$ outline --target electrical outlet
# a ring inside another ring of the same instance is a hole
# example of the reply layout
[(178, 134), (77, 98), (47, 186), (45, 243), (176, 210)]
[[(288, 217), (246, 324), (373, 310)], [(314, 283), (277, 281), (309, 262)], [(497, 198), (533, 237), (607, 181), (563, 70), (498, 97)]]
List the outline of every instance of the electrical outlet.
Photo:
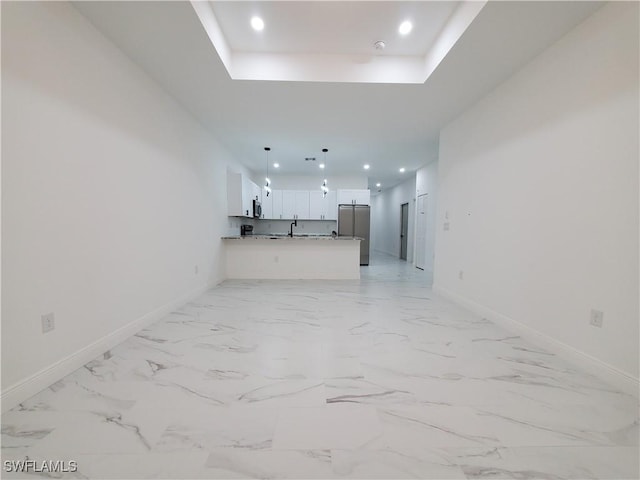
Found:
[(597, 327), (602, 328), (603, 324), (603, 312), (598, 310), (593, 309), (591, 310), (590, 319), (590, 325)]
[(461, 270), (459, 271), (459, 275), (458, 275), (460, 280), (463, 280), (464, 278), (464, 272), (465, 271)]
[(194, 269), (194, 273), (197, 275), (199, 273), (199, 269), (198, 265), (195, 265)]
[(274, 256), (274, 262), (277, 263), (279, 262), (279, 258), (278, 256)]
[(445, 222), (443, 226), (443, 228), (446, 232), (447, 231), (450, 229), (450, 224), (449, 222)]
[(42, 329), (42, 333), (46, 333), (51, 331), (55, 329), (55, 317), (53, 312), (49, 313), (41, 316)]

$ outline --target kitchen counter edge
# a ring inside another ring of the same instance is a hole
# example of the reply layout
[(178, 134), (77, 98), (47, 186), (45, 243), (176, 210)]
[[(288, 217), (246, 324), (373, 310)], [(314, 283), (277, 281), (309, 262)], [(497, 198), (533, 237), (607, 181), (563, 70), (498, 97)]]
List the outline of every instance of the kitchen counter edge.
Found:
[(328, 235), (324, 236), (302, 236), (294, 235), (294, 237), (277, 235), (247, 235), (243, 236), (237, 235), (235, 236), (224, 236), (220, 238), (223, 240), (284, 240), (288, 241), (297, 240), (308, 240), (319, 241), (328, 240), (351, 241), (355, 240), (360, 241), (364, 239), (360, 237), (349, 237), (345, 236), (339, 237), (333, 237)]

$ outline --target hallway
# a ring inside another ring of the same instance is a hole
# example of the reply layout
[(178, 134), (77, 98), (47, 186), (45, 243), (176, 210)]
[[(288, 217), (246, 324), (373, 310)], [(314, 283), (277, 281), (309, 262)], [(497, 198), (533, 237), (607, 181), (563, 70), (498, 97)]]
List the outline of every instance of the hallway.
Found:
[(361, 281), (227, 281), (2, 416), (2, 460), (76, 460), (79, 470), (65, 476), (85, 478), (377, 478), (638, 478), (638, 401), (514, 335), (432, 294), (429, 275), (391, 257), (373, 256), (371, 266), (362, 268)]

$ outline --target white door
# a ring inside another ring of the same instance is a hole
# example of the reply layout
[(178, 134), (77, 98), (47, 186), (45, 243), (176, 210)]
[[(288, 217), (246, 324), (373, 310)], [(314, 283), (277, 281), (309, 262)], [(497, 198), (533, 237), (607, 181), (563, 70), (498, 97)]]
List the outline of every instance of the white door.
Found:
[(425, 269), (426, 261), (426, 242), (427, 220), (426, 212), (427, 206), (427, 194), (418, 196), (417, 207), (416, 243), (415, 249), (416, 251), (416, 267), (423, 270)]

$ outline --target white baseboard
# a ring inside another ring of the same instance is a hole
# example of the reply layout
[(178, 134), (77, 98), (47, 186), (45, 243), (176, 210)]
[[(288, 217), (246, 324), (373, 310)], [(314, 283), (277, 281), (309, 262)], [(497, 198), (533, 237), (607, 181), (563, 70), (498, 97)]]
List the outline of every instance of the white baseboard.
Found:
[(516, 320), (434, 284), (433, 292), (467, 308), (475, 313), (484, 317), (523, 337), (527, 340), (575, 364), (597, 376), (604, 381), (624, 392), (639, 398), (640, 380), (625, 372), (609, 364), (526, 325)]
[(140, 317), (70, 355), (3, 390), (0, 395), (1, 410), (3, 413), (53, 384), (133, 335), (213, 287), (218, 282), (212, 282), (201, 286), (194, 290)]

